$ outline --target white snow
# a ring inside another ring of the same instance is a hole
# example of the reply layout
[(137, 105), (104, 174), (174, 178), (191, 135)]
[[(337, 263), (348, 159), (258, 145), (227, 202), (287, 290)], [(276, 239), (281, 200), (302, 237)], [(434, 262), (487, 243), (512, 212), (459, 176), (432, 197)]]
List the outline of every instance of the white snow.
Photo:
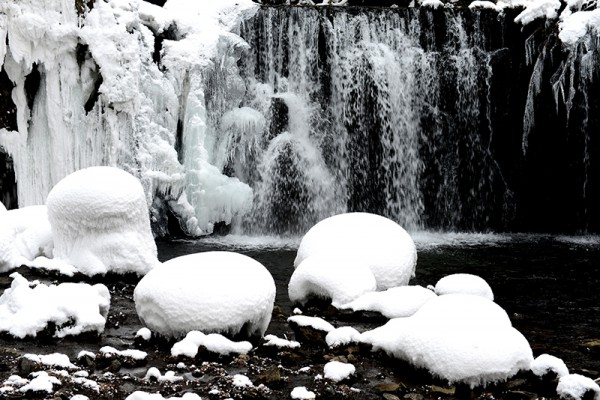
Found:
[(242, 388), (247, 387), (252, 387), (254, 386), (250, 379), (246, 376), (241, 374), (235, 374), (233, 378), (233, 385), (236, 387)]
[(136, 338), (139, 337), (145, 341), (149, 341), (151, 339), (152, 333), (148, 328), (144, 327), (144, 328), (139, 329), (136, 334)]
[(165, 399), (163, 396), (158, 393), (149, 393), (141, 391), (136, 391), (129, 395), (125, 400), (202, 400), (200, 396), (196, 394), (192, 393), (186, 393), (180, 397), (170, 397)]
[(87, 396), (79, 394), (78, 394), (71, 397), (70, 400), (89, 400), (89, 398)]
[(307, 326), (312, 328), (318, 330), (325, 332), (331, 332), (336, 328), (328, 322), (319, 317), (313, 317), (300, 315), (296, 315), (288, 318), (288, 322), (293, 322), (300, 326)]
[(145, 380), (155, 379), (159, 382), (173, 382), (182, 381), (184, 378), (180, 376), (176, 376), (174, 371), (167, 371), (163, 376), (159, 369), (155, 367), (148, 368), (148, 370), (144, 378)]
[(392, 319), (384, 326), (362, 334), (362, 341), (372, 344), (375, 350), (382, 350), (395, 357), (411, 363), (415, 366), (427, 369), (434, 375), (453, 383), (462, 382), (473, 387), (507, 379), (521, 370), (528, 370), (533, 359), (532, 352), (526, 339), (511, 324), (506, 312), (495, 303), (479, 296), (456, 294), (450, 294), (432, 299), (411, 317)]
[(246, 341), (234, 342), (223, 336), (215, 333), (206, 335), (199, 331), (190, 331), (184, 339), (174, 344), (171, 350), (172, 356), (176, 357), (181, 355), (193, 358), (197, 355), (200, 346), (205, 347), (208, 351), (222, 355), (237, 354), (247, 354), (252, 348), (252, 344)]
[(421, 3), (421, 7), (436, 9), (440, 7), (444, 8), (444, 3), (440, 0), (423, 0)]
[(17, 273), (12, 273), (13, 281), (10, 288), (5, 290), (0, 299), (0, 331), (6, 332), (16, 337), (35, 336), (51, 322), (58, 326), (53, 336), (60, 337), (80, 334), (84, 332), (103, 332), (110, 304), (110, 293), (104, 284), (91, 285), (80, 283), (63, 283), (59, 285), (51, 285), (39, 284), (30, 288), (31, 283)]
[(67, 355), (59, 353), (54, 353), (50, 354), (43, 355), (31, 354), (26, 354), (21, 357), (23, 357), (40, 364), (52, 367), (58, 367), (68, 369), (78, 369), (78, 367), (71, 363), (69, 358)]
[(559, 378), (568, 375), (569, 371), (564, 361), (554, 356), (547, 354), (541, 354), (532, 362), (531, 366), (531, 370), (537, 377), (542, 377), (549, 372), (554, 372)]
[(387, 318), (407, 317), (413, 314), (423, 306), (423, 305), (437, 296), (434, 292), (420, 286), (399, 286), (380, 292), (373, 292), (365, 294), (350, 303), (344, 304), (338, 308), (345, 309), (350, 309), (354, 311), (373, 311), (378, 312)]
[(292, 399), (301, 400), (308, 400), (315, 399), (316, 397), (315, 393), (311, 391), (308, 391), (305, 386), (301, 386), (299, 387), (295, 387), (290, 394)]
[(594, 395), (594, 399), (596, 400), (600, 399), (600, 386), (590, 378), (577, 374), (568, 374), (560, 378), (556, 391), (561, 398), (569, 400), (581, 400), (586, 393), (586, 392), (591, 391)]
[(311, 256), (322, 255), (330, 257), (350, 258), (361, 261), (371, 269), (377, 282), (378, 291), (397, 286), (406, 285), (411, 277), (414, 276), (417, 259), (416, 247), (410, 236), (404, 229), (394, 222), (384, 217), (366, 213), (346, 213), (327, 218), (319, 222), (308, 231), (301, 241), (294, 264), (296, 268), (306, 259)]
[(35, 392), (43, 392), (52, 393), (54, 389), (54, 385), (61, 385), (60, 380), (53, 376), (48, 375), (48, 373), (44, 371), (41, 371), (32, 373), (34, 377), (29, 383), (23, 386), (18, 390), (24, 394), (30, 391)]
[(122, 350), (118, 350), (110, 346), (105, 346), (100, 348), (99, 352), (108, 355), (117, 355), (115, 356), (130, 358), (136, 360), (145, 360), (147, 356), (147, 353), (139, 350), (134, 349)]
[(46, 206), (31, 206), (7, 211), (0, 213), (0, 272), (5, 272), (23, 265), (27, 264), (35, 258), (42, 255), (52, 257), (53, 242), (50, 224), (48, 219)]
[(553, 19), (558, 17), (557, 12), (561, 5), (560, 0), (531, 0), (526, 3), (527, 7), (515, 18), (515, 22), (526, 25), (539, 18)]
[(7, 210), (3, 203), (0, 200), (0, 215), (1, 215), (7, 212)]
[(50, 192), (47, 199), (48, 214), (54, 238), (54, 257), (74, 265), (82, 273), (88, 275), (105, 274), (109, 272), (123, 273), (130, 272), (145, 274), (158, 263), (156, 246), (151, 232), (149, 216), (143, 188), (139, 180), (125, 171), (111, 167), (92, 167), (74, 172), (60, 181)]
[(263, 335), (270, 322), (275, 296), (275, 283), (269, 271), (257, 261), (241, 254), (229, 252), (204, 252), (175, 258), (154, 269), (141, 280), (134, 291), (136, 309), (141, 321), (154, 332), (167, 336), (180, 337), (193, 330), (208, 332), (236, 334), (246, 327), (248, 335)]
[(271, 335), (267, 335), (263, 338), (267, 341), (263, 345), (268, 347), (272, 346), (280, 348), (298, 348), (301, 346), (299, 342), (280, 338), (274, 335), (270, 334)]
[(347, 379), (354, 374), (356, 370), (354, 365), (348, 363), (344, 363), (337, 361), (331, 361), (324, 365), (324, 376), (326, 379), (330, 379), (337, 382)]
[(87, 356), (91, 358), (91, 359), (95, 359), (96, 358), (96, 354), (92, 352), (84, 350), (83, 350), (78, 353), (77, 358), (78, 360), (83, 358)]
[(456, 293), (469, 294), (480, 296), (492, 301), (495, 299), (491, 288), (487, 282), (482, 278), (471, 274), (459, 273), (446, 276), (440, 279), (435, 286), (435, 292), (437, 295), (456, 294)]
[(331, 299), (334, 307), (349, 302), (366, 293), (375, 291), (377, 287), (377, 282), (370, 268), (363, 262), (350, 257), (340, 256), (315, 255), (304, 259), (295, 269), (288, 285), (288, 293), (290, 300), (294, 303), (306, 303), (311, 297), (326, 298)]
[(356, 329), (352, 327), (347, 326), (345, 327), (340, 327), (328, 332), (325, 339), (326, 342), (329, 347), (335, 347), (345, 345), (352, 343), (359, 343), (361, 335)]
[(564, 43), (573, 46), (582, 38), (586, 36), (590, 31), (595, 32), (596, 36), (600, 30), (600, 8), (596, 8), (596, 9), (571, 13), (566, 10), (561, 14), (561, 20), (559, 24), (560, 29), (559, 38)]

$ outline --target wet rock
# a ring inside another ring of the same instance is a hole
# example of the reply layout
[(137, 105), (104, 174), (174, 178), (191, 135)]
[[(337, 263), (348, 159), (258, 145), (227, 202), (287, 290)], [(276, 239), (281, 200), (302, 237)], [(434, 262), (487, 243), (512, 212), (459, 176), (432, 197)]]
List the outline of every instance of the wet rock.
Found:
[(509, 391), (505, 393), (505, 399), (508, 400), (531, 400), (539, 398), (539, 396), (535, 393), (524, 391)]
[(423, 395), (422, 395), (418, 393), (409, 393), (403, 396), (405, 397), (402, 397), (406, 400), (422, 400), (424, 399)]
[(375, 390), (378, 392), (383, 393), (391, 393), (399, 391), (401, 389), (401, 385), (396, 383), (383, 383), (375, 386)]
[(279, 387), (283, 382), (280, 370), (277, 366), (273, 366), (262, 373), (257, 377), (255, 384), (263, 384), (269, 387)]
[(121, 369), (122, 365), (122, 363), (117, 359), (115, 359), (110, 362), (110, 363), (105, 369), (110, 372), (116, 373), (117, 372)]
[(328, 347), (325, 339), (327, 332), (319, 330), (309, 326), (301, 326), (290, 320), (290, 325), (295, 335), (295, 337), (298, 342), (316, 346), (321, 347)]
[(383, 396), (384, 399), (387, 400), (399, 400), (401, 399), (397, 396), (389, 393), (384, 393)]
[(431, 385), (431, 392), (435, 394), (440, 394), (450, 396), (454, 396), (458, 390), (454, 387), (443, 387), (435, 385)]
[(17, 368), (20, 376), (27, 376), (31, 373), (37, 371), (41, 369), (41, 365), (38, 363), (26, 357), (22, 357), (18, 359)]

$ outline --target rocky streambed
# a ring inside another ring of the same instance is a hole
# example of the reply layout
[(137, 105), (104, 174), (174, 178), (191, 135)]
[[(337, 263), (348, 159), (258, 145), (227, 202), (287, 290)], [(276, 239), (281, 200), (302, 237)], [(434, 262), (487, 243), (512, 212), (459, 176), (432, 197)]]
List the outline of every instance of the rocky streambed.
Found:
[[(266, 250), (238, 249), (262, 262), (275, 276), (278, 292), (272, 320), (267, 333), (301, 342), (298, 348), (282, 348), (265, 345), (265, 341), (258, 341), (247, 355), (221, 356), (201, 349), (196, 357), (171, 357), (172, 343), (154, 337), (147, 341), (135, 335), (141, 327), (131, 296), (139, 278), (132, 276), (110, 276), (84, 281), (105, 284), (111, 292), (111, 306), (104, 334), (56, 339), (50, 333), (53, 327), (33, 339), (18, 340), (6, 335), (0, 337), (0, 399), (70, 399), (80, 393), (91, 399), (124, 399), (137, 390), (160, 394), (166, 398), (195, 392), (204, 399), (289, 399), (294, 388), (304, 386), (319, 399), (383, 399), (495, 398), (526, 399), (556, 397), (556, 376), (547, 376), (543, 380), (525, 371), (502, 383), (474, 389), (459, 385), (450, 385), (408, 365), (362, 345), (353, 344), (331, 348), (324, 342), (322, 333), (309, 328), (293, 327), (287, 322), (295, 307), (286, 299), (285, 285), (292, 271), (286, 272), (295, 253), (293, 249)], [(430, 267), (446, 264), (446, 270), (459, 263), (465, 272), (478, 273), (488, 279), (516, 326), (529, 340), (535, 355), (549, 353), (564, 359), (572, 372), (600, 379), (600, 342), (594, 338), (598, 323), (593, 308), (596, 300), (586, 288), (594, 283), (580, 277), (574, 287), (566, 277), (548, 272), (535, 281), (537, 264), (529, 265), (530, 278), (507, 273), (501, 264), (508, 259), (515, 269), (527, 253), (526, 264), (540, 255), (528, 243), (522, 246), (512, 243), (510, 253), (503, 246), (480, 248), (446, 249), (442, 260), (439, 249), (419, 252), (420, 276), (416, 283), (434, 282), (438, 273)], [(320, 316), (337, 327), (351, 326), (363, 332), (381, 325), (387, 321), (376, 313), (357, 313), (341, 312), (324, 303), (302, 308), (303, 315)], [(351, 363), (357, 370), (347, 379), (337, 382), (323, 377), (325, 364), (334, 360)], [(205, 246), (190, 242), (175, 244), (158, 244), (164, 259), (194, 251), (206, 250)], [(23, 355), (28, 354), (45, 355), (60, 352), (68, 357), (73, 366), (49, 366)], [(32, 380), (37, 371), (45, 371), (53, 384), (50, 390), (23, 390), (23, 379)], [(571, 265), (584, 264), (599, 253), (595, 247), (575, 254), (559, 245), (561, 257), (570, 255)], [(64, 282), (65, 278), (21, 267), (18, 271), (28, 279), (55, 283)], [(138, 358), (100, 351), (108, 346), (121, 351), (137, 349), (146, 353), (146, 357)], [(562, 302), (562, 309), (553, 305), (554, 299), (570, 296), (578, 290), (580, 295), (571, 302)], [(479, 259), (485, 255), (496, 260), (496, 269), (492, 271)], [(0, 275), (0, 290), (9, 287), (11, 279), (7, 273)], [(555, 283), (561, 283), (562, 291), (553, 292)], [(549, 254), (546, 247), (544, 265), (548, 266)], [(591, 310), (579, 307), (591, 302)], [(537, 298), (538, 305), (527, 304)], [(534, 283), (542, 286), (537, 292)], [(79, 282), (81, 276), (70, 279)], [(540, 293), (548, 293), (543, 300)], [(548, 307), (555, 312), (548, 314)]]

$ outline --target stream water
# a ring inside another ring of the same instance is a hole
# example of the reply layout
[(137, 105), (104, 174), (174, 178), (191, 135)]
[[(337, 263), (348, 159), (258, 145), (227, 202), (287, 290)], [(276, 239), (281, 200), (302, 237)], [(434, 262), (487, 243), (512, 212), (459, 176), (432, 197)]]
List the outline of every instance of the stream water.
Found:
[[(507, 311), (515, 327), (520, 330), (529, 341), (536, 356), (545, 352), (563, 359), (572, 370), (600, 370), (600, 349), (587, 346), (583, 344), (600, 338), (600, 294), (596, 278), (600, 272), (600, 238), (596, 236), (544, 236), (538, 235), (448, 234), (412, 233), (418, 248), (418, 259), (416, 276), (410, 284), (433, 285), (443, 276), (454, 273), (470, 273), (479, 275), (488, 281), (495, 294), (495, 301)], [(293, 309), (287, 294), (287, 284), (293, 271), (293, 264), (299, 239), (258, 238), (227, 236), (194, 241), (184, 240), (159, 243), (159, 256), (162, 261), (178, 256), (195, 252), (219, 250), (240, 252), (256, 259), (268, 268), (274, 277), (277, 288), (276, 302), (287, 314)]]

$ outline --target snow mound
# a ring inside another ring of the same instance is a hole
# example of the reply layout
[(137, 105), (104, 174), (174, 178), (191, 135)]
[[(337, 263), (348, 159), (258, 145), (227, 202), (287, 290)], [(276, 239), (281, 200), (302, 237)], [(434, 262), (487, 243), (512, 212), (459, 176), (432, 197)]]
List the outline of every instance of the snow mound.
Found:
[(416, 247), (411, 237), (401, 226), (386, 218), (378, 215), (366, 213), (347, 213), (333, 216), (320, 221), (308, 231), (301, 241), (294, 264), (296, 268), (308, 257), (319, 255), (348, 258), (359, 260), (369, 267), (375, 276), (378, 290), (383, 290), (397, 286), (406, 285), (415, 272), (417, 257)]
[(296, 341), (291, 341), (286, 339), (280, 338), (271, 334), (264, 337), (266, 341), (263, 346), (269, 347), (273, 346), (279, 348), (297, 348), (302, 347), (300, 343)]
[(377, 283), (374, 276), (369, 267), (361, 261), (346, 257), (318, 255), (304, 259), (297, 267), (290, 278), (288, 286), (288, 294), (291, 302), (304, 304), (312, 297), (326, 298), (331, 299), (334, 307), (349, 302), (366, 293), (376, 291)]
[(46, 206), (30, 206), (17, 209), (0, 212), (0, 272), (5, 272), (26, 264), (38, 257), (43, 255), (52, 257), (53, 241), (50, 223), (48, 219)]
[(482, 278), (476, 275), (461, 273), (446, 276), (439, 280), (435, 286), (435, 293), (439, 295), (454, 294), (458, 293), (475, 295), (480, 296), (492, 301), (495, 299), (491, 288), (487, 282)]
[(359, 343), (361, 335), (356, 329), (352, 327), (347, 326), (338, 328), (337, 328), (327, 333), (325, 340), (329, 347), (335, 347), (340, 346), (347, 345), (351, 343)]
[(48, 214), (55, 242), (54, 257), (65, 261), (77, 267), (80, 272), (87, 275), (105, 274), (109, 271), (119, 273), (135, 272), (139, 274), (145, 274), (157, 264), (157, 250), (151, 231), (148, 210), (143, 189), (138, 179), (123, 170), (111, 167), (92, 167), (77, 171), (61, 180), (50, 192), (47, 199)]
[(348, 363), (344, 363), (337, 361), (331, 361), (324, 365), (324, 377), (332, 380), (338, 382), (344, 380), (348, 378), (355, 373), (356, 370), (354, 365)]
[(22, 338), (29, 336), (35, 336), (51, 323), (56, 324), (56, 331), (51, 333), (56, 337), (64, 337), (70, 335), (78, 335), (85, 332), (103, 332), (110, 304), (110, 293), (104, 284), (91, 285), (80, 283), (63, 283), (57, 286), (41, 284), (34, 286), (18, 273), (12, 273), (13, 281), (10, 288), (5, 290), (0, 299), (0, 332), (6, 332), (15, 337)]
[(252, 348), (252, 344), (246, 341), (236, 342), (230, 340), (219, 334), (214, 333), (212, 334), (206, 335), (198, 331), (190, 331), (184, 339), (174, 344), (171, 350), (172, 357), (176, 357), (181, 355), (193, 358), (197, 355), (200, 346), (205, 347), (208, 351), (222, 355), (237, 354), (247, 354)]
[(588, 392), (594, 393), (594, 399), (596, 400), (600, 399), (600, 386), (590, 378), (577, 374), (570, 374), (560, 377), (557, 389), (557, 393), (561, 398), (571, 400), (578, 400), (583, 399), (584, 395)]
[(343, 305), (339, 308), (346, 309), (350, 309), (354, 311), (373, 311), (378, 312), (387, 318), (391, 318), (407, 317), (412, 315), (422, 307), (426, 303), (432, 299), (437, 297), (433, 291), (419, 286), (401, 286), (388, 289), (387, 291), (366, 293), (352, 302)]
[(301, 387), (295, 387), (292, 391), (290, 395), (292, 399), (303, 400), (311, 400), (316, 398), (315, 392), (309, 391), (303, 386), (299, 386)]
[(541, 377), (545, 375), (550, 372), (554, 372), (558, 378), (568, 375), (569, 373), (568, 369), (564, 361), (554, 356), (547, 354), (542, 354), (533, 361), (531, 365), (531, 370), (536, 376)]
[(506, 312), (493, 302), (478, 296), (454, 294), (433, 298), (411, 317), (393, 319), (384, 326), (362, 334), (362, 341), (373, 345), (374, 350), (382, 350), (395, 357), (411, 363), (418, 368), (424, 368), (434, 375), (453, 383), (460, 382), (465, 383), (473, 387), (507, 379), (521, 370), (529, 368), (533, 360), (532, 351), (527, 341), (522, 334), (512, 327)]
[(269, 325), (275, 297), (275, 284), (271, 275), (263, 265), (249, 257), (234, 252), (205, 252), (178, 257), (168, 261), (148, 273), (139, 283), (134, 292), (134, 298), (136, 309), (141, 321), (154, 332), (170, 337), (180, 337), (194, 330), (210, 333), (236, 334), (241, 332), (248, 335), (263, 335)]

